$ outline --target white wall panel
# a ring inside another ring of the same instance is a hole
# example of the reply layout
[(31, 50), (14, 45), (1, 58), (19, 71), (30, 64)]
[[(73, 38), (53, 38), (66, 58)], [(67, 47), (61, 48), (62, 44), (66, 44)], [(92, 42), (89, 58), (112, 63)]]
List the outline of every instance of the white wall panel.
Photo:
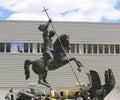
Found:
[[(93, 43), (100, 44), (120, 44), (120, 24), (116, 24), (112, 23), (113, 24), (107, 23), (93, 23), (73, 22), (55, 22), (53, 23), (58, 34), (70, 34), (70, 41), (73, 43), (90, 43), (95, 44)], [(31, 77), (30, 79), (26, 81), (25, 79), (24, 72), (24, 67), (23, 69), (25, 59), (29, 59), (33, 60), (38, 59), (42, 56), (41, 54), (37, 54), (11, 53), (0, 53), (0, 87), (27, 87), (27, 85), (31, 82), (37, 82), (38, 78), (32, 71), (31, 73)], [(72, 56), (77, 58), (82, 62), (85, 67), (83, 68), (81, 73), (78, 72), (76, 64), (72, 61), (72, 66), (73, 66), (78, 76), (78, 77), (82, 83), (87, 83), (88, 81), (87, 77), (86, 72), (92, 69), (93, 69), (99, 72), (102, 80), (103, 85), (104, 83), (104, 71), (110, 68), (112, 69), (115, 75), (116, 81), (116, 87), (120, 87), (120, 82), (119, 78), (120, 74), (120, 55), (108, 55), (100, 54), (102, 55), (95, 54), (97, 55), (89, 54), (69, 54)], [(0, 21), (0, 42), (18, 42), (40, 43), (43, 41), (42, 38), (42, 34), (37, 28), (40, 24), (45, 23), (47, 22), (33, 21)], [(48, 73), (48, 81), (56, 87), (73, 87), (77, 82), (71, 69), (69, 65), (67, 65), (55, 71), (52, 71)]]

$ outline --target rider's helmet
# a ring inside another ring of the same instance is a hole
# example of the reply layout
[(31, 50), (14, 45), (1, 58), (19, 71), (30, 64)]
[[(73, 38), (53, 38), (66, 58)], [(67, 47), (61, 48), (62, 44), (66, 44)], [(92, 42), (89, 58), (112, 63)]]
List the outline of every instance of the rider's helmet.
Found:
[(54, 36), (56, 32), (53, 30), (52, 29), (49, 33), (49, 36), (52, 37)]
[(46, 27), (46, 25), (45, 24), (41, 24), (38, 28), (40, 31), (44, 31)]

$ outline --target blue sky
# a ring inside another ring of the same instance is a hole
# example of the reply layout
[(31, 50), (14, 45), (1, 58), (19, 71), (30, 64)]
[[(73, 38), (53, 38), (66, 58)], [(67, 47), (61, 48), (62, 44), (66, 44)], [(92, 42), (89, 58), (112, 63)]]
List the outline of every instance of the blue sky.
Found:
[(120, 1), (119, 1), (115, 4), (114, 8), (115, 6), (115, 10), (116, 9), (120, 10)]
[(79, 8), (74, 8), (76, 9), (69, 10), (63, 11), (65, 12), (59, 13), (63, 16), (68, 15), (70, 13), (75, 13), (76, 11), (76, 14), (79, 10)]
[(106, 18), (102, 18), (101, 21), (101, 22), (105, 22), (106, 24), (106, 22), (113, 23), (120, 23), (120, 19), (116, 20), (111, 20)]
[(48, 11), (51, 17), (54, 21), (72, 21), (91, 22), (103, 22), (120, 23), (120, 0), (84, 0), (79, 0), (79, 3), (78, 0), (40, 0), (1, 0), (0, 3), (0, 20), (48, 20), (48, 19), (45, 14), (46, 13), (42, 13), (43, 7), (49, 8), (49, 11)]
[(10, 15), (14, 13), (15, 12), (11, 11), (8, 9), (0, 7), (0, 20), (6, 20)]

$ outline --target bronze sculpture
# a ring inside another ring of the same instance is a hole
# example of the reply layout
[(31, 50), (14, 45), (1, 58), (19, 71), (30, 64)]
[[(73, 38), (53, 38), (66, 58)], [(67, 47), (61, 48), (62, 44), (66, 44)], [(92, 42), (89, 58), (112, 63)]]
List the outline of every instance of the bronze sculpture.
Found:
[[(63, 34), (58, 37), (60, 38), (57, 38), (53, 46), (53, 48), (54, 48), (52, 53), (54, 58), (55, 59), (51, 59), (51, 61), (50, 61), (48, 66), (48, 70), (54, 70), (65, 65), (66, 63), (67, 65), (70, 61), (74, 60), (78, 67), (78, 70), (80, 70), (80, 66), (81, 67), (83, 66), (80, 61), (73, 57), (74, 58), (71, 58), (67, 59), (65, 53), (64, 49), (65, 50), (69, 50), (70, 49), (69, 36), (65, 34)], [(32, 68), (33, 72), (36, 72), (34, 73), (38, 74), (39, 78), (38, 83), (41, 84), (42, 84), (48, 87), (53, 90), (55, 89), (46, 81), (47, 73), (47, 72), (44, 67), (44, 62), (43, 58), (39, 59), (34, 61), (26, 60), (24, 64), (24, 67), (26, 79), (28, 79), (30, 77), (29, 66), (31, 64), (32, 64)], [(61, 46), (62, 43), (62, 48)]]

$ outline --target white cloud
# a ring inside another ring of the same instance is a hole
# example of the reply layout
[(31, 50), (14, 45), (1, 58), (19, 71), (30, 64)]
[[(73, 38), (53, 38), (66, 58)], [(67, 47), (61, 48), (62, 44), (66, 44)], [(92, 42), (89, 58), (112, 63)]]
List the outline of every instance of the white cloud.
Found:
[(14, 13), (16, 14), (12, 14), (7, 20), (48, 20), (46, 16), (46, 19), (45, 16), (41, 16), (37, 14), (29, 13)]
[[(47, 20), (47, 15), (46, 17), (45, 13), (42, 13), (43, 7), (49, 8), (49, 12), (48, 10), (50, 16), (53, 20), (66, 21), (64, 20), (71, 21), (95, 21), (99, 22), (103, 17), (106, 18), (115, 20), (120, 19), (120, 11), (115, 9), (114, 8), (115, 4), (120, 0), (0, 0), (0, 6), (6, 8), (15, 12), (15, 13), (11, 15), (8, 19), (9, 20)], [(67, 11), (70, 13), (66, 13), (63, 17), (61, 14), (66, 12)], [(78, 11), (73, 11), (76, 9), (78, 9)]]

